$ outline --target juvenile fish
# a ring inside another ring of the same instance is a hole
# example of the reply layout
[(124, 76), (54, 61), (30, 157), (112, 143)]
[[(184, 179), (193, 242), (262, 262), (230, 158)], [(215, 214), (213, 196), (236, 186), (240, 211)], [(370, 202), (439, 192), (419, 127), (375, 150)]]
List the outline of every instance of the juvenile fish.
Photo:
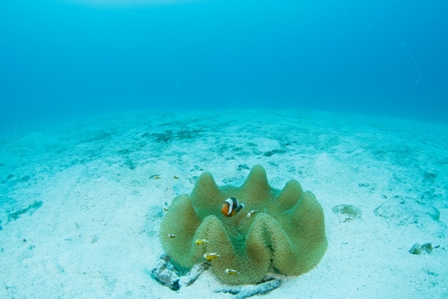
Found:
[(196, 245), (204, 245), (208, 243), (209, 242), (205, 239), (197, 239), (195, 242)]
[(230, 269), (225, 269), (225, 273), (229, 274), (230, 275), (235, 275), (240, 274), (240, 272), (236, 270)]
[(258, 210), (254, 210), (250, 211), (247, 215), (247, 218), (249, 218), (253, 216), (254, 214), (258, 212)]
[(216, 253), (205, 253), (204, 256), (204, 258), (208, 260), (209, 261), (210, 261), (216, 258), (220, 258), (220, 255)]

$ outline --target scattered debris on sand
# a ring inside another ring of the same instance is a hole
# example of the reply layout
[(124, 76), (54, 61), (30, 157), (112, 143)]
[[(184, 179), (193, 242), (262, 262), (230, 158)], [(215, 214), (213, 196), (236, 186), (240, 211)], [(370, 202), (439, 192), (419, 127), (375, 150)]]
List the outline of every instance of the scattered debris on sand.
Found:
[(438, 245), (433, 247), (431, 243), (425, 243), (422, 245), (418, 244), (420, 243), (415, 243), (411, 248), (409, 251), (409, 253), (416, 255), (424, 254), (425, 253), (429, 254), (432, 253), (433, 249), (437, 248), (440, 246)]
[(194, 265), (190, 271), (184, 275), (177, 271), (171, 262), (169, 256), (164, 253), (160, 258), (158, 265), (150, 271), (149, 275), (155, 280), (161, 284), (168, 287), (174, 291), (178, 291), (181, 287), (185, 287), (190, 285), (198, 278), (201, 273), (209, 267), (209, 262), (204, 262)]
[(339, 222), (347, 222), (356, 219), (360, 219), (362, 215), (362, 210), (352, 205), (342, 204), (341, 204), (332, 208), (333, 213), (338, 216)]
[(264, 280), (258, 284), (254, 285), (229, 286), (214, 290), (215, 293), (229, 293), (235, 295), (235, 299), (244, 299), (255, 295), (259, 295), (268, 293), (273, 290), (281, 286), (281, 280), (277, 278), (269, 277), (271, 276), (266, 276)]

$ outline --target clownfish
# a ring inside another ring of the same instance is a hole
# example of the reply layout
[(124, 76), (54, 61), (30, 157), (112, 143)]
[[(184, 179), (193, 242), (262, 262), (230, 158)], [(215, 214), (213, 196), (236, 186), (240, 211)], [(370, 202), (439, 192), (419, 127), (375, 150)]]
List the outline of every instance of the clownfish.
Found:
[(228, 199), (224, 201), (221, 210), (222, 214), (227, 217), (230, 217), (234, 215), (241, 210), (244, 206), (244, 204), (238, 202), (238, 200), (232, 197), (233, 198), (228, 198)]

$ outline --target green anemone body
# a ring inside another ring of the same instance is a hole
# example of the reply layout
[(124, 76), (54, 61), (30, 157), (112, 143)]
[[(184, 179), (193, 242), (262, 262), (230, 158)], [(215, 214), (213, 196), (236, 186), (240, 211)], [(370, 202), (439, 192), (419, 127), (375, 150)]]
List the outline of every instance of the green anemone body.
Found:
[[(257, 164), (251, 171), (244, 184), (239, 187), (229, 185), (218, 187), (210, 173), (203, 173), (199, 178), (191, 195), (182, 195), (175, 198), (162, 220), (159, 235), (164, 249), (174, 262), (182, 267), (189, 268), (196, 263), (204, 260), (204, 253), (217, 252), (221, 257), (211, 260), (211, 269), (220, 280), (228, 284), (247, 284), (260, 282), (268, 272), (275, 271), (287, 275), (299, 275), (310, 270), (319, 263), (327, 248), (327, 244), (322, 207), (311, 192), (304, 192), (298, 182), (294, 180), (289, 181), (282, 190), (270, 187), (264, 169)], [(235, 197), (246, 206), (232, 217), (225, 217), (221, 212), (222, 203), (229, 197)], [(208, 243), (199, 245), (194, 242), (198, 239), (206, 239)], [(238, 274), (226, 274), (226, 269), (236, 270)], [(246, 214), (253, 210), (259, 211), (248, 218)]]

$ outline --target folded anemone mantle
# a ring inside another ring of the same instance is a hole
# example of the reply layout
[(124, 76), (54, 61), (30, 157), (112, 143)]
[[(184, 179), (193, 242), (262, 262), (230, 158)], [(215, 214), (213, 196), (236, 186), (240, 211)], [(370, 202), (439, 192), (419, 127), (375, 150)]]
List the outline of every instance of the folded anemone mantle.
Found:
[[(304, 192), (297, 180), (290, 180), (282, 190), (270, 187), (264, 168), (257, 164), (251, 171), (243, 185), (239, 187), (228, 185), (218, 187), (210, 173), (202, 173), (190, 195), (181, 195), (175, 198), (162, 220), (159, 234), (163, 247), (174, 263), (183, 267), (190, 268), (196, 263), (203, 261), (205, 253), (215, 253), (220, 256), (211, 260), (211, 269), (220, 280), (228, 284), (247, 284), (260, 282), (268, 272), (275, 272), (287, 275), (301, 275), (316, 266), (326, 251), (327, 245), (322, 207), (310, 191)], [(239, 212), (231, 217), (225, 217), (221, 212), (222, 203), (229, 197), (237, 198), (245, 206)], [(207, 240), (197, 244), (196, 240)]]

